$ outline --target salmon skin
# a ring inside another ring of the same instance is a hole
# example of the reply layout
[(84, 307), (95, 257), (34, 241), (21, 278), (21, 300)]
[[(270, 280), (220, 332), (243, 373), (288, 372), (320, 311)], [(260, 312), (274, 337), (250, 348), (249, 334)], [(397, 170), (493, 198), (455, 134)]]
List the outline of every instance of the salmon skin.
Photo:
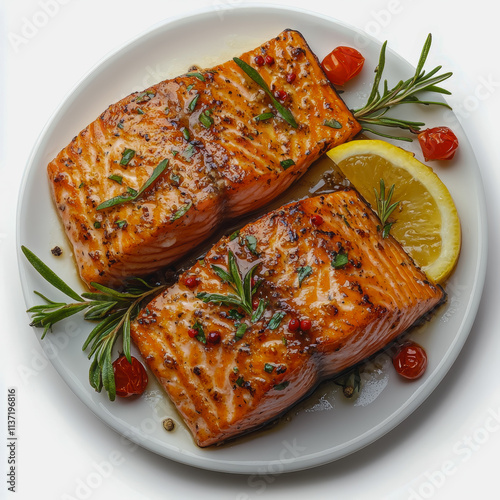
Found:
[[(352, 138), (361, 128), (327, 79), (316, 57), (298, 31), (286, 30), (276, 37), (239, 58), (257, 70), (272, 92), (276, 93), (295, 120), (297, 127), (283, 119), (262, 87), (253, 81), (233, 60), (208, 70), (198, 70), (157, 84), (141, 92), (134, 93), (111, 106), (71, 141), (48, 166), (48, 176), (54, 200), (73, 250), (81, 278), (87, 283), (96, 282), (107, 285), (118, 285), (131, 276), (144, 276), (171, 263), (206, 239), (224, 219), (233, 218), (257, 209), (279, 195), (325, 151)], [(124, 203), (102, 209), (102, 204), (118, 197), (128, 198)], [(258, 56), (267, 56), (268, 63), (261, 66)], [(159, 172), (159, 176), (147, 184)]]
[[(140, 313), (132, 326), (131, 335), (147, 363), (177, 407), (199, 446), (204, 447), (222, 442), (263, 425), (279, 415), (312, 391), (319, 382), (343, 371), (380, 350), (444, 300), (444, 290), (431, 283), (392, 236), (383, 239), (378, 228), (380, 220), (355, 190), (346, 190), (289, 204), (242, 228), (237, 237), (224, 237), (208, 252), (204, 259), (181, 275), (178, 282), (148, 304)], [(221, 298), (237, 296), (238, 286), (230, 282), (236, 268), (240, 274), (251, 311)], [(290, 320), (302, 321), (298, 330)]]

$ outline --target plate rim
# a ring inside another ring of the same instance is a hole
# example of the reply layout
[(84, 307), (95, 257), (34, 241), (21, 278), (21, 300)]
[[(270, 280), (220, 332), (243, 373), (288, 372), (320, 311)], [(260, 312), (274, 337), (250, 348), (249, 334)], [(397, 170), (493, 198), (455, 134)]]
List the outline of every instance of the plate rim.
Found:
[[(468, 137), (466, 136), (470, 152), (476, 161), (478, 180), (478, 229), (480, 233), (477, 261), (468, 309), (452, 343), (436, 368), (435, 373), (394, 412), (386, 419), (355, 439), (337, 446), (344, 451), (336, 457), (323, 458), (332, 453), (332, 448), (310, 454), (303, 459), (257, 461), (253, 460), (233, 462), (226, 460), (215, 460), (208, 456), (200, 457), (189, 452), (179, 453), (175, 457), (166, 455), (157, 450), (152, 441), (145, 440), (139, 435), (130, 435), (127, 428), (119, 422), (111, 423), (98, 414), (91, 405), (88, 397), (82, 400), (89, 410), (109, 427), (142, 447), (164, 458), (188, 465), (208, 470), (230, 473), (247, 474), (258, 472), (261, 467), (284, 466), (283, 470), (277, 470), (278, 474), (308, 469), (338, 460), (358, 451), (373, 443), (398, 426), (416, 410), (434, 391), (456, 361), (470, 333), (478, 311), (485, 282), (488, 253), (488, 234), (487, 215), (484, 191), (484, 185), (478, 163)], [(21, 215), (24, 196), (27, 189), (30, 175), (35, 167), (35, 160), (38, 155), (56, 122), (62, 116), (65, 107), (69, 106), (77, 96), (78, 92), (97, 72), (105, 69), (124, 53), (170, 26), (182, 22), (190, 23), (205, 16), (214, 15), (214, 6), (198, 9), (187, 15), (180, 15), (164, 19), (152, 25), (101, 57), (70, 89), (61, 99), (40, 132), (32, 148), (24, 169), (18, 193), (16, 212), (16, 250), (18, 269), (24, 301), (28, 305), (30, 301), (27, 283), (27, 269), (21, 250)], [(230, 11), (254, 10), (276, 10), (288, 13), (301, 14), (337, 25), (370, 40), (373, 44), (382, 45), (378, 39), (358, 28), (336, 18), (306, 9), (268, 3), (251, 3), (245, 2), (231, 7)], [(64, 377), (62, 367), (51, 359), (51, 363), (69, 388), (81, 399), (82, 395), (72, 380)], [(399, 59), (412, 66), (405, 58), (388, 48), (391, 56)], [(44, 345), (37, 334), (37, 339), (44, 351)], [(259, 469), (247, 470), (253, 466)]]

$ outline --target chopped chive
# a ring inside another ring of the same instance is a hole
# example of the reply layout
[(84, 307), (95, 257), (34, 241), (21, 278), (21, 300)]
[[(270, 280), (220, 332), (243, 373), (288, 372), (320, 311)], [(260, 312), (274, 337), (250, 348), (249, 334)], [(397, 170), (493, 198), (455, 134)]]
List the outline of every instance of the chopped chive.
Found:
[(301, 267), (297, 269), (299, 284), (299, 289), (304, 279), (311, 275), (313, 270), (311, 266), (304, 266), (306, 267)]
[(211, 127), (211, 126), (214, 122), (212, 117), (205, 111), (205, 112), (200, 114), (199, 116), (199, 120), (202, 125), (207, 129)]
[(182, 129), (182, 133), (185, 140), (188, 141), (190, 140), (190, 134), (189, 130), (185, 127)]
[(266, 371), (268, 373), (272, 373), (275, 367), (271, 364), (269, 363), (265, 363), (264, 367), (264, 371)]
[(285, 170), (290, 167), (294, 165), (296, 165), (295, 164), (294, 160), (290, 159), (288, 159), (280, 161), (280, 166)]
[(111, 175), (107, 178), (114, 181), (121, 185), (123, 180), (123, 177), (119, 175), (113, 175), (115, 174)]
[(243, 387), (242, 386), (244, 382), (244, 378), (241, 376), (239, 376), (236, 381), (236, 383), (239, 387)]
[(197, 72), (190, 72), (189, 74), (188, 72), (186, 76), (191, 76), (195, 77), (201, 81), (205, 81), (205, 78), (201, 73)]
[(123, 123), (123, 121), (119, 121), (121, 122), (118, 122), (117, 127), (121, 129), (122, 129), (124, 128)]
[(244, 323), (241, 323), (238, 327), (235, 333), (235, 338), (236, 340), (240, 340), (244, 335), (248, 328), (248, 325)]
[(323, 123), (324, 126), (327, 126), (335, 129), (339, 129), (343, 127), (342, 126), (338, 121), (334, 119), (328, 120), (325, 119)]
[(247, 235), (245, 239), (247, 248), (248, 248), (250, 252), (254, 255), (258, 255), (257, 248), (257, 239), (252, 235)]
[(229, 241), (232, 241), (238, 237), (240, 233), (240, 230), (237, 230), (233, 232), (229, 237)]
[(284, 311), (279, 311), (274, 314), (269, 323), (268, 326), (269, 329), (274, 330), (278, 328), (282, 320), (286, 314)]
[(128, 164), (132, 159), (135, 155), (136, 152), (134, 150), (127, 148), (122, 152), (122, 157), (120, 161), (120, 165), (128, 165)]
[(188, 106), (188, 107), (191, 112), (194, 111), (195, 108), (198, 100), (200, 96), (200, 94), (196, 94), (195, 96), (190, 102)]
[(190, 92), (194, 86), (194, 84), (189, 84), (191, 85), (188, 85), (186, 90), (188, 91), (186, 92)]
[(174, 221), (180, 218), (184, 215), (185, 215), (187, 211), (191, 208), (192, 204), (192, 203), (190, 200), (188, 203), (175, 212), (172, 216), (170, 220), (173, 221)]
[(125, 228), (128, 224), (126, 220), (118, 220), (114, 223), (120, 228)]
[(146, 113), (140, 108), (137, 108), (137, 113), (142, 115)]
[(101, 228), (101, 223), (99, 221), (95, 221), (93, 225), (94, 227), (94, 228), (98, 229)]
[(255, 120), (258, 121), (265, 121), (270, 119), (274, 117), (274, 114), (270, 112), (266, 112), (254, 117)]
[(146, 91), (138, 94), (135, 99), (134, 99), (136, 103), (142, 103), (151, 100), (155, 95), (155, 93), (151, 91)]
[(182, 156), (187, 160), (188, 160), (193, 156), (196, 151), (196, 150), (193, 144), (189, 144), (187, 148), (182, 152)]
[(334, 269), (339, 269), (344, 267), (348, 262), (348, 258), (347, 253), (338, 253), (333, 256), (331, 263), (332, 267), (336, 268)]

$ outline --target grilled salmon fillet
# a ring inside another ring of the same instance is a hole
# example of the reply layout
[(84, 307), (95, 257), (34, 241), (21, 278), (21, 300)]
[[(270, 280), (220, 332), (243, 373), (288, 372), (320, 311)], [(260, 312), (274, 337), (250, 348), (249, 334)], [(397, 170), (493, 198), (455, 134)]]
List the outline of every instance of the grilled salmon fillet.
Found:
[[(80, 275), (85, 282), (118, 285), (131, 276), (143, 276), (171, 263), (201, 242), (225, 219), (239, 216), (261, 207), (282, 192), (296, 179), (326, 150), (352, 138), (361, 128), (328, 81), (316, 57), (298, 31), (287, 30), (240, 58), (257, 70), (272, 92), (278, 95), (295, 120), (295, 125), (283, 119), (267, 94), (233, 61), (161, 82), (141, 92), (134, 93), (111, 106), (71, 141), (48, 166), (48, 176), (54, 201), (73, 249)], [(104, 208), (100, 206), (117, 197), (125, 197), (124, 202)], [(269, 56), (274, 62), (260, 66), (258, 56)]]
[[(346, 190), (289, 204), (242, 228), (237, 237), (224, 237), (198, 262), (181, 276), (178, 282), (148, 304), (140, 313), (132, 326), (132, 337), (147, 363), (177, 407), (199, 446), (203, 447), (219, 443), (260, 426), (279, 415), (314, 389), (320, 381), (340, 372), (379, 351), (444, 299), (444, 291), (431, 283), (392, 236), (383, 239), (377, 227), (381, 221), (355, 190)], [(240, 275), (246, 292), (238, 293), (239, 286), (234, 272)], [(246, 297), (242, 307), (234, 297)], [(302, 321), (298, 330), (290, 320)]]

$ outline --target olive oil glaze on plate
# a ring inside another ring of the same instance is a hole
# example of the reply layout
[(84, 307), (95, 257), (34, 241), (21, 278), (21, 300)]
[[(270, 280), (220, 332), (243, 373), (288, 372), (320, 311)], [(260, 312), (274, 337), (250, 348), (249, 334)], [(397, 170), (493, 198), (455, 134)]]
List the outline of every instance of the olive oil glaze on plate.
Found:
[[(440, 169), (437, 162), (433, 167), (449, 189), (456, 203), (467, 238), (463, 242), (461, 259), (446, 287), (448, 299), (428, 323), (411, 332), (412, 338), (426, 348), (430, 364), (422, 379), (409, 383), (400, 380), (390, 365), (388, 355), (381, 354), (368, 364), (363, 374), (363, 388), (356, 400), (346, 400), (333, 382), (324, 382), (307, 398), (293, 408), (275, 424), (218, 447), (203, 449), (197, 447), (172, 404), (152, 376), (145, 394), (135, 401), (121, 400), (109, 402), (105, 393), (96, 393), (88, 383), (89, 362), (81, 346), (91, 326), (77, 316), (55, 326), (41, 343), (59, 374), (89, 409), (116, 431), (147, 449), (172, 460), (210, 470), (247, 474), (301, 470), (331, 462), (359, 450), (383, 436), (410, 415), (434, 390), (450, 368), (464, 345), (478, 308), (484, 280), (486, 261), (486, 214), (479, 170), (471, 148), (457, 121), (453, 128), (460, 141), (460, 152), (453, 161), (453, 168)], [(300, 30), (320, 60), (337, 45), (354, 46), (366, 57), (365, 67), (360, 75), (346, 86), (342, 96), (350, 108), (366, 102), (381, 45), (366, 35), (332, 19), (304, 11), (275, 7), (254, 6), (217, 11), (212, 9), (187, 17), (163, 22), (116, 51), (95, 67), (74, 89), (55, 112), (38, 139), (27, 166), (19, 199), (17, 243), (28, 247), (77, 290), (82, 290), (70, 251), (52, 203), (46, 178), (46, 165), (73, 137), (113, 102), (136, 90), (141, 90), (161, 79), (184, 73), (193, 65), (208, 67), (239, 55), (288, 28)], [(332, 164), (324, 157), (289, 190), (260, 212), (267, 211), (289, 201), (331, 190), (337, 181)], [(37, 304), (33, 289), (56, 298), (56, 292), (34, 271), (20, 253), (19, 258), (20, 275), (27, 307)], [(391, 83), (412, 74), (415, 69), (391, 51), (389, 39), (385, 74)], [(413, 116), (429, 126), (444, 125), (443, 109), (415, 108)], [(168, 418), (174, 419), (175, 429), (167, 433), (161, 423)], [(49, 250), (58, 244), (63, 250), (63, 257), (52, 257)], [(416, 143), (405, 143), (404, 147), (418, 153)], [(183, 35), (187, 28), (191, 35), (186, 39)], [(189, 256), (181, 265), (189, 265)], [(229, 232), (234, 227), (225, 227), (224, 232)], [(175, 43), (182, 37), (184, 44)]]

